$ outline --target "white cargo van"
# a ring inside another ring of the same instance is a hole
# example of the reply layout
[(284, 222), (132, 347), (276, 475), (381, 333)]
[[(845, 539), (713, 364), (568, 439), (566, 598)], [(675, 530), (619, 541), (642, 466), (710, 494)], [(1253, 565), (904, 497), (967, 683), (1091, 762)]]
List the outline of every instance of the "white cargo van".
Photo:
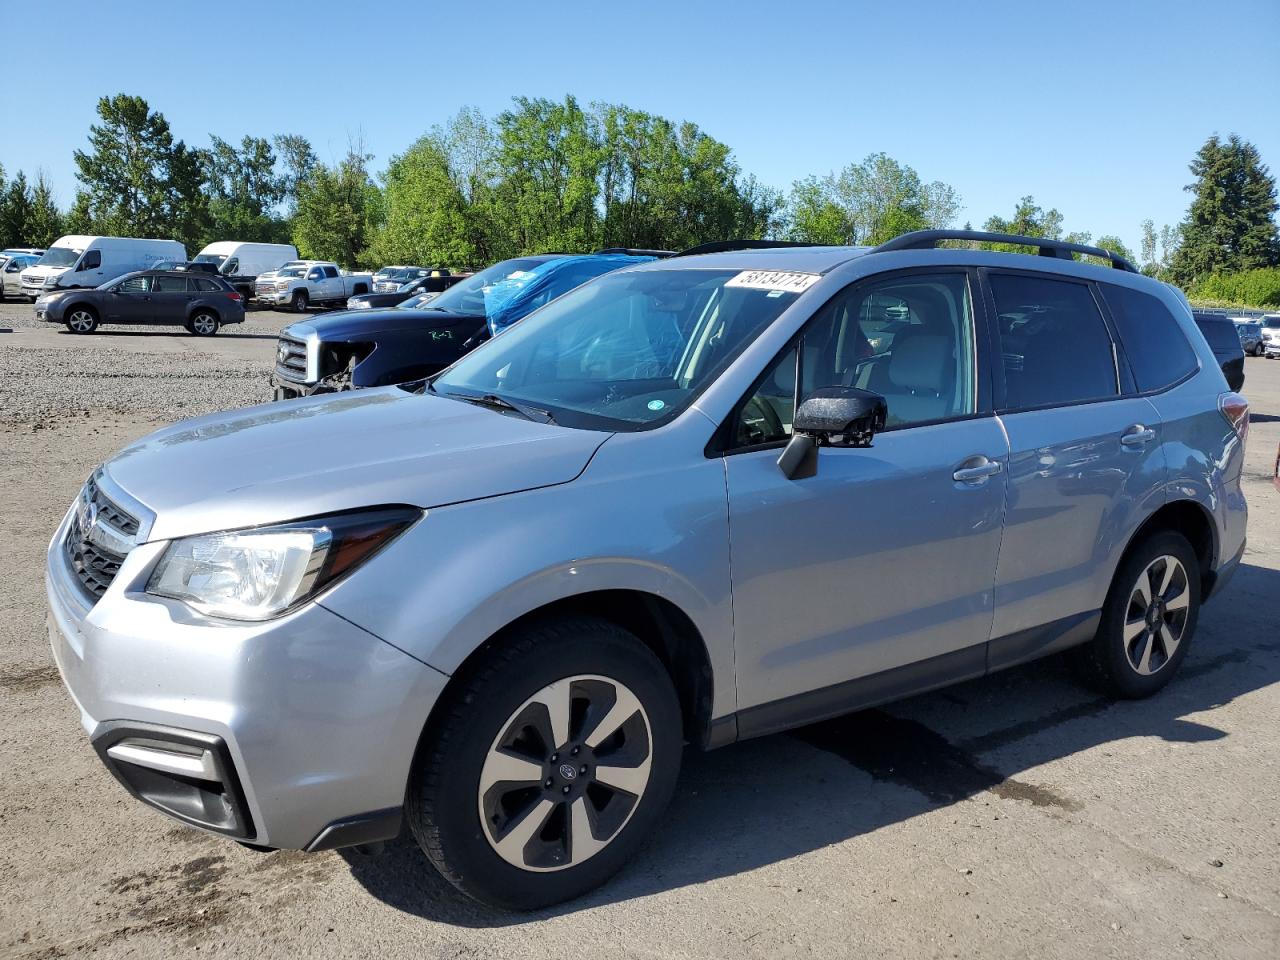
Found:
[(206, 246), (193, 258), (197, 262), (215, 263), (220, 273), (226, 276), (256, 276), (277, 269), (288, 261), (298, 259), (296, 247), (288, 244), (255, 243), (232, 241), (217, 241)]
[(34, 302), (41, 293), (60, 288), (93, 288), (129, 272), (147, 268), (157, 261), (169, 259), (186, 260), (186, 250), (180, 242), (169, 240), (70, 235), (59, 238), (44, 254), (38, 262), (21, 273), (22, 294)]

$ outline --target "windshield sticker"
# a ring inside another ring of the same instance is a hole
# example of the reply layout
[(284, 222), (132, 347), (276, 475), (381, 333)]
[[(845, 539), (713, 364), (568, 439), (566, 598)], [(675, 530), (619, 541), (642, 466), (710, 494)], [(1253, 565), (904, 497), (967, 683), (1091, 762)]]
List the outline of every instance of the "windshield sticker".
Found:
[(665, 402), (659, 399), (649, 400), (647, 405), (648, 409), (655, 412), (662, 410), (665, 406)]
[(820, 280), (820, 275), (795, 272), (752, 270), (754, 271), (743, 271), (728, 281), (724, 286), (800, 294)]

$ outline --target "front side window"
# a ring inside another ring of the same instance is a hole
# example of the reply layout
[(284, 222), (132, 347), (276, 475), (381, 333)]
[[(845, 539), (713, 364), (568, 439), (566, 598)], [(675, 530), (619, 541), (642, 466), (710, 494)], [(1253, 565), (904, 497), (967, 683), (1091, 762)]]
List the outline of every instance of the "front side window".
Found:
[(147, 293), (151, 291), (152, 279), (150, 276), (134, 276), (126, 279), (122, 281), (117, 288), (119, 292), (123, 293), (132, 294)]
[(1006, 397), (1004, 407), (1013, 410), (1103, 400), (1120, 394), (1112, 340), (1090, 290), (1085, 284), (1027, 275), (991, 274), (990, 285), (995, 301), (1002, 350)]
[(476, 397), (491, 394), (548, 411), (563, 425), (616, 430), (637, 430), (678, 415), (757, 336), (800, 295), (793, 290), (767, 289), (742, 280), (758, 271), (703, 269), (670, 269), (612, 273), (568, 293), (513, 326), (454, 365), (431, 384), (433, 392)]
[(101, 268), (102, 258), (100, 250), (90, 250), (85, 255), (77, 270), (82, 271)]
[(821, 387), (852, 386), (878, 393), (887, 400), (889, 429), (968, 416), (977, 410), (973, 313), (967, 276), (962, 273), (905, 275), (857, 285), (833, 298), (806, 326), (799, 344), (773, 364), (738, 414), (737, 445), (775, 442), (790, 437), (795, 406)]
[[(1195, 353), (1175, 318), (1160, 300), (1148, 294), (1121, 286), (1106, 283), (1100, 289), (1114, 319), (1117, 331), (1132, 369), (1139, 391), (1144, 392), (1158, 390), (1177, 382), (1195, 370), (1198, 365)], [(1233, 329), (1231, 333), (1238, 342), (1238, 336)]]

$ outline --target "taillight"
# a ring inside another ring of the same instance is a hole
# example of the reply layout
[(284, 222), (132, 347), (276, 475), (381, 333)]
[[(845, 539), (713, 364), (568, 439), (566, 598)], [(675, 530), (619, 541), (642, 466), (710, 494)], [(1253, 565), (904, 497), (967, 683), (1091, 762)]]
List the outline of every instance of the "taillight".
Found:
[(236, 301), (240, 301), (244, 298), (242, 296), (239, 292), (233, 291), (227, 294), (230, 299)]
[(1247, 399), (1238, 393), (1230, 392), (1219, 395), (1219, 409), (1222, 414), (1231, 425), (1243, 443), (1247, 437), (1249, 426), (1249, 405)]

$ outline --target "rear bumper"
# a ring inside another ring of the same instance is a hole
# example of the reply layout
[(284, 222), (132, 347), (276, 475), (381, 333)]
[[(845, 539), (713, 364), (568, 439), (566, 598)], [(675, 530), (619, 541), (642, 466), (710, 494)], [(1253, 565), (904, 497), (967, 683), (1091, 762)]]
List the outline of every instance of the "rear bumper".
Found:
[(82, 726), (110, 770), (134, 796), (174, 818), (209, 831), (267, 847), (305, 849), (327, 838), (325, 846), (369, 842), (375, 832), (399, 829), (392, 812), (401, 808), (415, 749), (427, 716), (448, 678), (314, 602), (277, 620), (253, 624), (210, 621), (177, 604), (141, 592), (165, 542), (135, 546), (101, 600), (91, 604), (72, 579), (61, 545), (67, 523), (64, 518), (47, 556), (48, 638), (62, 679), (80, 712)]

